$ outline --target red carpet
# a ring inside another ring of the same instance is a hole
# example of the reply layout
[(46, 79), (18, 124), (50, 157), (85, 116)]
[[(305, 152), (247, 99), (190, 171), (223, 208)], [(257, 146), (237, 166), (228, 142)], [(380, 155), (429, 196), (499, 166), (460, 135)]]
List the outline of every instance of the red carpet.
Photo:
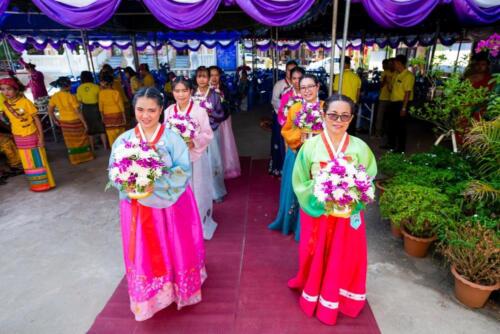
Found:
[(221, 204), (215, 206), (215, 219), (219, 225), (213, 240), (206, 242), (208, 279), (203, 287), (203, 301), (195, 306), (187, 307), (177, 312), (175, 305), (158, 313), (152, 319), (142, 322), (136, 322), (130, 310), (126, 282), (124, 278), (91, 327), (88, 333), (121, 333), (184, 333), (188, 334), (231, 333), (245, 334), (256, 333), (302, 333), (351, 333), (376, 334), (381, 333), (368, 304), (358, 318), (353, 319), (340, 315), (335, 327), (324, 325), (315, 318), (309, 318), (303, 314), (298, 305), (298, 293), (287, 288), (287, 280), (293, 276), (298, 268), (298, 247), (293, 238), (267, 229), (277, 211), (277, 204), (279, 200), (279, 181), (267, 175), (267, 161), (242, 158), (242, 177), (227, 182), (229, 197)]

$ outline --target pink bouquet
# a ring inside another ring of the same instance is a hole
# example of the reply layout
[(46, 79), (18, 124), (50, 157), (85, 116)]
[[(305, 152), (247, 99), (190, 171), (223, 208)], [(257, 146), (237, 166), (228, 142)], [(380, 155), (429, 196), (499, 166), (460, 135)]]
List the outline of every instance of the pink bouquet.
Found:
[(180, 135), (184, 140), (187, 143), (191, 142), (194, 138), (196, 134), (198, 126), (194, 119), (193, 119), (188, 115), (182, 115), (177, 113), (173, 113), (172, 115), (167, 118), (165, 122), (165, 126)]
[(489, 53), (492, 57), (496, 57), (499, 55), (500, 51), (500, 35), (496, 33), (492, 34), (488, 39), (479, 41), (475, 50), (476, 53), (483, 52), (489, 52)]
[(322, 164), (322, 167), (315, 177), (314, 189), (313, 191), (314, 195), (320, 203), (324, 203), (327, 213), (335, 216), (344, 217), (349, 217), (352, 211), (360, 204), (363, 206), (373, 201), (375, 195), (371, 177), (367, 174), (363, 165), (355, 166), (344, 158), (337, 158), (329, 162)]
[(302, 103), (302, 109), (297, 113), (294, 121), (294, 125), (302, 130), (306, 132), (320, 132), (323, 128), (323, 121), (321, 115), (319, 102), (315, 103), (306, 103), (304, 100)]

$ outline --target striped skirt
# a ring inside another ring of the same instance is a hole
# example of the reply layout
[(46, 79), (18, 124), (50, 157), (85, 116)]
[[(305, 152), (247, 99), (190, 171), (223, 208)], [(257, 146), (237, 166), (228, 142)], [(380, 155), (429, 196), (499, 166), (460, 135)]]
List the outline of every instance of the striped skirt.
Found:
[(108, 139), (109, 145), (112, 146), (114, 142), (121, 134), (125, 132), (124, 116), (123, 113), (112, 113), (108, 114), (103, 114), (103, 122), (104, 122)]
[(80, 120), (75, 120), (73, 121), (60, 121), (62, 131), (64, 140), (66, 145), (69, 158), (71, 164), (77, 164), (95, 159), (91, 150), (88, 135), (86, 134), (84, 126)]
[(41, 147), (37, 147), (38, 141), (38, 136), (35, 134), (28, 136), (13, 136), (19, 153), (26, 177), (27, 176), (30, 186), (30, 190), (38, 192), (41, 191), (45, 191), (55, 187), (55, 182), (47, 160), (45, 148)]

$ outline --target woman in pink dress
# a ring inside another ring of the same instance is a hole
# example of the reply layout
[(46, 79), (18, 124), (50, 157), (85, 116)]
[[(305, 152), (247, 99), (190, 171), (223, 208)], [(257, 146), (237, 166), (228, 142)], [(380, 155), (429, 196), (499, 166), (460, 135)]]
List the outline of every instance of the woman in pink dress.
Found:
[(225, 179), (235, 178), (241, 176), (241, 170), (238, 152), (232, 128), (232, 119), (231, 121), (232, 105), (230, 98), (229, 93), (220, 79), (223, 70), (216, 66), (212, 66), (209, 68), (210, 74), (210, 86), (220, 95), (223, 108), (228, 118), (222, 122), (220, 126), (221, 153), (223, 162)]
[[(113, 145), (109, 167), (120, 166), (120, 162), (114, 159), (115, 151), (126, 149), (125, 142), (138, 141), (146, 143), (156, 150), (165, 164), (166, 170), (162, 177), (154, 182), (152, 195), (143, 199), (129, 199), (126, 192), (120, 192), (120, 216), (126, 274), (131, 309), (137, 321), (142, 321), (150, 318), (157, 312), (176, 302), (178, 309), (201, 301), (201, 287), (207, 276), (204, 263), (205, 253), (203, 242), (202, 228), (195, 198), (188, 183), (192, 172), (188, 148), (182, 138), (159, 122), (163, 104), (163, 95), (155, 88), (143, 88), (136, 93), (133, 104), (138, 125), (119, 136)], [(110, 180), (113, 185), (117, 176), (109, 173)]]
[(292, 85), (282, 94), (280, 102), (280, 106), (278, 109), (278, 121), (281, 127), (286, 123), (288, 112), (288, 110), (294, 103), (302, 101), (299, 86), (300, 80), (305, 74), (305, 70), (300, 67), (296, 67), (291, 70), (291, 79)]
[(350, 217), (342, 218), (329, 214), (322, 203), (314, 196), (315, 178), (323, 165), (340, 156), (356, 166), (360, 164), (364, 166), (368, 175), (374, 177), (377, 173), (376, 160), (368, 145), (358, 138), (350, 135), (346, 132), (354, 114), (354, 104), (351, 99), (343, 95), (334, 94), (325, 101), (323, 113), (325, 128), (322, 134), (307, 140), (298, 153), (293, 172), (292, 183), (301, 208), (300, 218), (299, 271), (288, 283), (288, 287), (301, 291), (300, 306), (309, 317), (314, 315), (325, 324), (335, 325), (339, 312), (350, 317), (356, 317), (364, 307), (366, 299), (367, 250), (364, 214), (359, 208), (351, 213)]
[(209, 159), (207, 149), (214, 136), (213, 132), (211, 128), (208, 115), (205, 110), (192, 100), (191, 96), (193, 87), (191, 81), (182, 77), (179, 77), (172, 82), (172, 91), (175, 104), (170, 105), (165, 111), (165, 124), (168, 124), (170, 119), (175, 119), (176, 116), (189, 117), (196, 125), (196, 131), (194, 137), (188, 144), (192, 169), (191, 185), (196, 199), (203, 228), (203, 235), (205, 240), (211, 240), (217, 227), (217, 223), (213, 219), (213, 204), (212, 173)]

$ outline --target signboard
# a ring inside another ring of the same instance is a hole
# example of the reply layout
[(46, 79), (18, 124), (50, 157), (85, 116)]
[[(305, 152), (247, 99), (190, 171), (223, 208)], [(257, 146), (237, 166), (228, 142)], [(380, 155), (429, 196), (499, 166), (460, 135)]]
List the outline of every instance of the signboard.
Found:
[(226, 47), (216, 46), (216, 53), (217, 65), (225, 71), (235, 71), (237, 66), (237, 48), (236, 43), (232, 43)]

